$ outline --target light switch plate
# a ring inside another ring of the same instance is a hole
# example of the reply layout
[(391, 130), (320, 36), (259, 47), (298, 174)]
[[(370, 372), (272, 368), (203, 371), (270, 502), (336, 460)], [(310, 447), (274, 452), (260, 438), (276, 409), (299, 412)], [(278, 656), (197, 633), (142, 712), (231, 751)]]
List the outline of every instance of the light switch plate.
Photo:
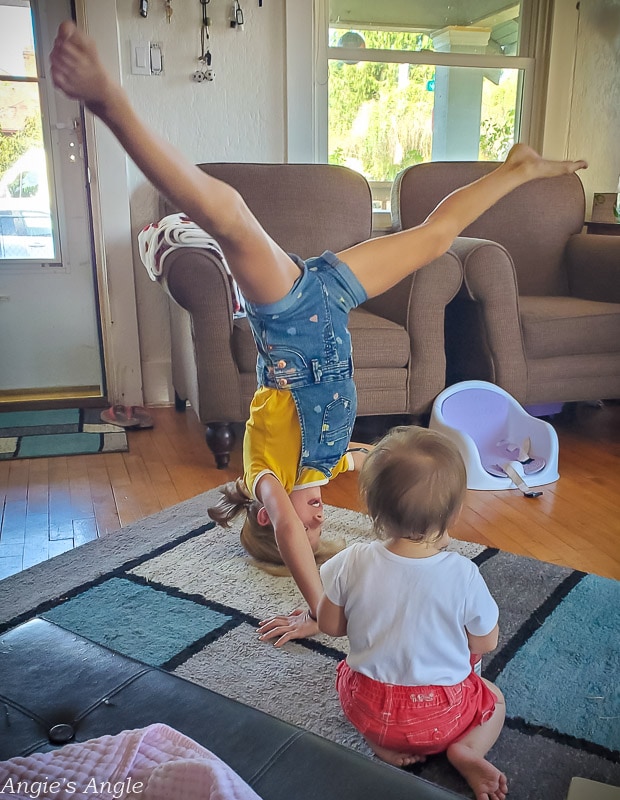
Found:
[(150, 42), (138, 42), (132, 40), (130, 44), (131, 56), (131, 73), (135, 75), (151, 75), (151, 47)]

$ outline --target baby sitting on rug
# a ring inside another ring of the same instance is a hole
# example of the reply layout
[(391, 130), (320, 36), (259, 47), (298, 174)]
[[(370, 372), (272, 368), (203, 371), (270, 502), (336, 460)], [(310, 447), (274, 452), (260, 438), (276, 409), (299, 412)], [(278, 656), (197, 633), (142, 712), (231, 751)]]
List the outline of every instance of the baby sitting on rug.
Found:
[(377, 536), (384, 540), (353, 544), (322, 565), (320, 571), (325, 592), (318, 605), (319, 630), (333, 636), (348, 636), (351, 653), (338, 665), (336, 685), (344, 713), (380, 759), (398, 767), (424, 760), (427, 755), (443, 752), (472, 788), (477, 800), (504, 800), (508, 790), (506, 776), (483, 757), (500, 735), (505, 716), (505, 702), (500, 690), (472, 669), (483, 653), (493, 650), (498, 643), (498, 609), (475, 563), (455, 552), (447, 552), (449, 528), (457, 521), (466, 493), (466, 470), (456, 445), (441, 433), (411, 426), (395, 428), (370, 452), (360, 472), (360, 488)]

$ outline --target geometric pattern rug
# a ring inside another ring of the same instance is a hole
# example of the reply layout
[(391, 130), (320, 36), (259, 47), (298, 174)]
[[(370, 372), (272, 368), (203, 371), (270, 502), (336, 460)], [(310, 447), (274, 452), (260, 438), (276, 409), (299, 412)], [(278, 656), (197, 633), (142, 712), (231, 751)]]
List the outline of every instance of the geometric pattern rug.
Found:
[(100, 418), (101, 409), (94, 408), (78, 409), (65, 409), (39, 410), (0, 413), (0, 460), (73, 455), (106, 452), (123, 452), (128, 450), (127, 438), (125, 432), (117, 426), (103, 423)]
[[(178, 675), (373, 757), (364, 741), (343, 716), (334, 687), (335, 666), (347, 653), (347, 639), (320, 635), (312, 639), (292, 642), (279, 649), (257, 641), (256, 623), (270, 613), (291, 610), (303, 604), (292, 579), (267, 575), (250, 563), (238, 541), (238, 524), (228, 531), (205, 523), (205, 509), (216, 497), (211, 491), (0, 582), (0, 633), (33, 616), (41, 616), (112, 649)], [(483, 675), (496, 683), (506, 695), (507, 722), (488, 758), (508, 775), (511, 800), (565, 800), (571, 778), (577, 776), (616, 786), (620, 785), (620, 736), (619, 647), (620, 584), (616, 581), (465, 542), (453, 541), (452, 548), (475, 560), (500, 607), (500, 640), (497, 650), (483, 659)], [(355, 512), (327, 507), (325, 535), (343, 539), (348, 544), (370, 537), (368, 518)], [(409, 769), (422, 777), (471, 798), (470, 790), (441, 754)]]

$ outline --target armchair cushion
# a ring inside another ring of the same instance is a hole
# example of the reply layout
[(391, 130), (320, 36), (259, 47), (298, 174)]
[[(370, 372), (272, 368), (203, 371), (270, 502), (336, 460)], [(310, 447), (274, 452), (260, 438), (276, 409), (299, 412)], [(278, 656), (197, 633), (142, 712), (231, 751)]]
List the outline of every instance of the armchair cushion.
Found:
[(354, 361), (356, 369), (370, 368), (380, 365), (385, 368), (406, 368), (411, 355), (409, 337), (405, 328), (385, 318), (369, 312), (363, 308), (359, 308), (350, 314), (349, 323), (353, 346)]
[(620, 340), (620, 310), (617, 304), (599, 302), (570, 297), (520, 297), (521, 321), (525, 349), (530, 358), (551, 358), (557, 356), (617, 353)]

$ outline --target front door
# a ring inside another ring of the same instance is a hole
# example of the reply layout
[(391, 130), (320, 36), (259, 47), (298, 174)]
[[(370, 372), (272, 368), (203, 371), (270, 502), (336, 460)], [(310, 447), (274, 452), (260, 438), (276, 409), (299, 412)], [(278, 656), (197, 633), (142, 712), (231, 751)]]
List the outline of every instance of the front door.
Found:
[(48, 57), (59, 22), (72, 16), (71, 0), (0, 0), (0, 403), (28, 400), (75, 400), (104, 397), (105, 386), (96, 279), (93, 256), (87, 165), (80, 106), (54, 90), (50, 79)]

